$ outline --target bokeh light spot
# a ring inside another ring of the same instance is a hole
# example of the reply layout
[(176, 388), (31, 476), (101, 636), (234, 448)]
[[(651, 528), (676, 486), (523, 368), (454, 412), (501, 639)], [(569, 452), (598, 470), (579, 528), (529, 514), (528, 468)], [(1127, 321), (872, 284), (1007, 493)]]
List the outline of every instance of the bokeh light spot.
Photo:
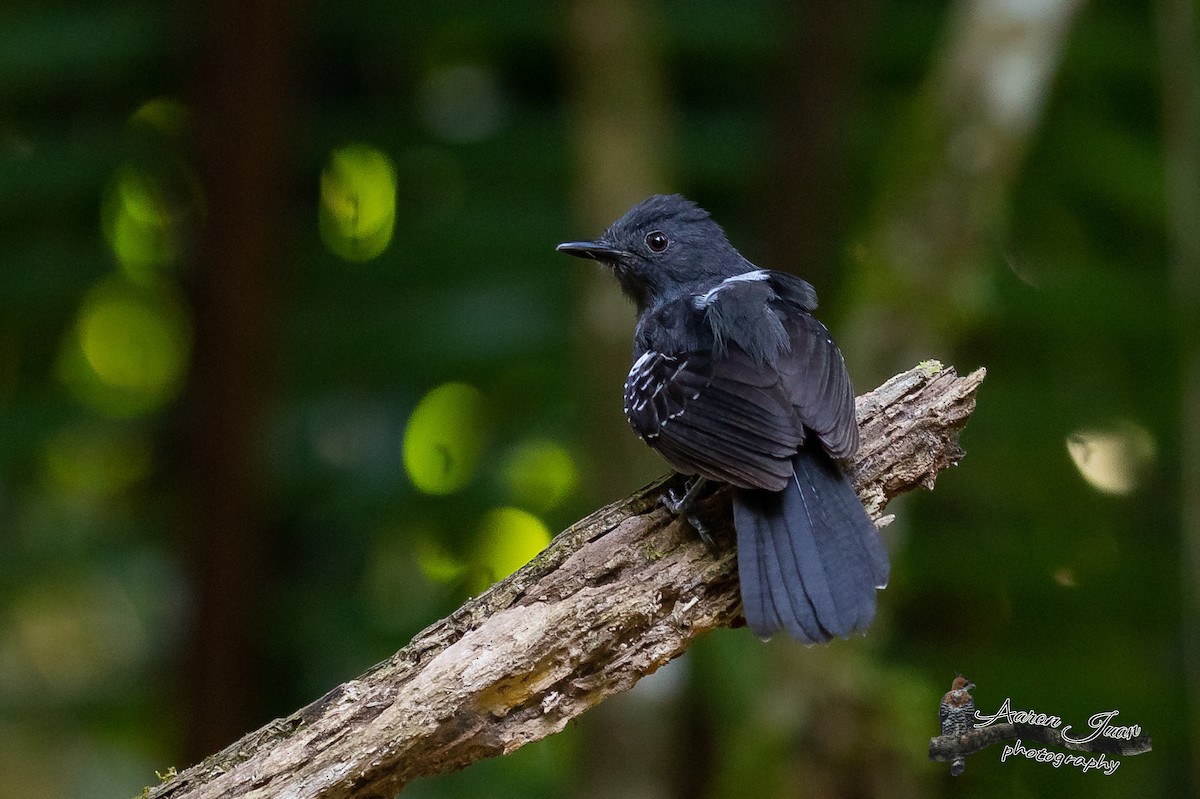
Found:
[(47, 443), (44, 455), (48, 476), (70, 495), (102, 498), (115, 495), (147, 476), (152, 465), (152, 449), (145, 436), (131, 431), (80, 425), (59, 430)]
[(192, 111), (183, 103), (168, 97), (160, 97), (149, 100), (136, 110), (130, 117), (129, 122), (144, 124), (167, 136), (178, 137), (190, 126)]
[(573, 459), (563, 447), (554, 441), (536, 439), (522, 443), (509, 453), (502, 468), (502, 477), (507, 491), (517, 505), (541, 513), (556, 507), (571, 494), (578, 482), (578, 473)]
[(446, 383), (433, 389), (420, 400), (408, 421), (403, 442), (404, 465), (414, 485), (425, 493), (439, 495), (451, 494), (465, 487), (474, 476), (483, 447), (486, 430), (484, 398), (478, 390), (466, 383)]
[(1137, 487), (1156, 454), (1156, 446), (1152, 435), (1142, 426), (1129, 422), (1124, 422), (1111, 429), (1083, 429), (1069, 435), (1066, 440), (1066, 447), (1074, 464), (1086, 482), (1101, 492), (1116, 495), (1129, 494)]
[(58, 694), (69, 694), (85, 690), (99, 682), (126, 675), (144, 656), (147, 650), (147, 632), (129, 593), (118, 583), (100, 576), (74, 575), (70, 578), (52, 579), (27, 587), (12, 610), (12, 632), (23, 671), (34, 682)]
[(439, 137), (452, 142), (465, 143), (482, 141), (498, 131), (506, 115), (506, 102), (494, 69), (486, 65), (474, 63), (466, 63), (434, 68), (426, 75), (419, 102), (425, 124)]
[(1057, 584), (1065, 588), (1074, 588), (1078, 586), (1076, 571), (1068, 567), (1061, 567), (1053, 573), (1053, 578)]
[(421, 537), (417, 544), (417, 564), (423, 575), (431, 581), (441, 583), (452, 583), (460, 579), (468, 570), (468, 564), (453, 554), (431, 537)]
[(116, 417), (135, 416), (158, 408), (176, 396), (187, 372), (191, 343), (190, 323), (182, 304), (173, 291), (165, 286), (143, 287), (111, 278), (90, 291), (81, 308), (73, 336), (66, 342), (60, 362), (60, 373), (79, 399), (102, 413)]
[(481, 561), (494, 580), (503, 579), (526, 564), (549, 544), (551, 536), (548, 529), (542, 521), (528, 512), (512, 507), (500, 507), (487, 512), (480, 525), (478, 550)]
[(107, 240), (122, 270), (130, 279), (141, 282), (152, 277), (156, 271), (178, 259), (180, 252), (178, 232), (162, 189), (150, 175), (126, 164), (117, 170), (109, 184), (102, 206), (103, 229)]
[(146, 225), (159, 225), (167, 215), (158, 191), (152, 180), (147, 176), (132, 167), (127, 166), (118, 170), (115, 186), (117, 193), (117, 198), (121, 204), (125, 213), (138, 223)]
[(176, 344), (179, 338), (164, 310), (132, 296), (108, 295), (89, 304), (81, 317), (79, 330), (81, 346), (88, 362), (100, 378), (111, 385), (146, 393), (156, 393), (179, 378), (182, 368), (182, 354)]
[(397, 185), (394, 166), (387, 156), (374, 148), (361, 144), (353, 144), (333, 151), (321, 177), (321, 199), (319, 213), (319, 226), (321, 238), (330, 251), (345, 260), (363, 262), (376, 257), (386, 250), (392, 238), (395, 221)]

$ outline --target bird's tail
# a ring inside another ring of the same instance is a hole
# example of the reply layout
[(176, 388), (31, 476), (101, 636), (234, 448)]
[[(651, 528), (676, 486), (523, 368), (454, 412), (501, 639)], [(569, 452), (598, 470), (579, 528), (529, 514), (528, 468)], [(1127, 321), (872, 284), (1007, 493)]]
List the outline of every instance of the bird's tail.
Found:
[(965, 757), (956, 757), (951, 760), (951, 776), (958, 776), (962, 774), (965, 769)]
[(735, 489), (733, 507), (738, 546), (738, 562), (745, 617), (753, 632), (764, 640), (782, 628), (799, 641), (817, 643), (865, 630), (875, 614), (877, 589), (886, 586), (889, 570), (887, 552), (874, 525), (866, 513), (852, 485), (834, 461), (813, 440), (793, 458), (793, 479), (783, 491)]

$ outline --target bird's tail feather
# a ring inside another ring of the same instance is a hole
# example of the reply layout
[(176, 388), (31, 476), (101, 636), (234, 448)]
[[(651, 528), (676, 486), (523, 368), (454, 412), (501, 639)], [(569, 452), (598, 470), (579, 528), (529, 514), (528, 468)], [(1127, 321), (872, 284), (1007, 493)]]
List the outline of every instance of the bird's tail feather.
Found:
[(793, 460), (794, 478), (782, 492), (738, 489), (734, 493), (734, 511), (744, 611), (749, 625), (763, 639), (782, 628), (800, 641), (815, 643), (865, 630), (875, 614), (875, 589), (885, 587), (888, 577), (888, 556), (873, 522), (869, 519), (847, 477), (815, 443), (802, 449)]

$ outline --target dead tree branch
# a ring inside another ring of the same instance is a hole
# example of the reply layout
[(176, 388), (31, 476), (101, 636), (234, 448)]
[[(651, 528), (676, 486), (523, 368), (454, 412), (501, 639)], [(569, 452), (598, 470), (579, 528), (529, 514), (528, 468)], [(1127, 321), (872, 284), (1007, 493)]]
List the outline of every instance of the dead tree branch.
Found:
[[(425, 630), (391, 658), (284, 719), (277, 720), (147, 792), (154, 799), (246, 797), (390, 797), (415, 777), (453, 770), (553, 734), (591, 706), (629, 687), (687, 649), (695, 638), (708, 630), (742, 623), (729, 503), (718, 490), (701, 507), (719, 544), (716, 555), (708, 550), (687, 524), (673, 518), (657, 501), (673, 475), (598, 511), (565, 530), (533, 562)], [(931, 487), (938, 472), (960, 460), (957, 436), (973, 409), (984, 369), (963, 378), (934, 362), (898, 375), (857, 400), (863, 443), (854, 464), (856, 485), (871, 515), (878, 518), (889, 499), (920, 485)]]

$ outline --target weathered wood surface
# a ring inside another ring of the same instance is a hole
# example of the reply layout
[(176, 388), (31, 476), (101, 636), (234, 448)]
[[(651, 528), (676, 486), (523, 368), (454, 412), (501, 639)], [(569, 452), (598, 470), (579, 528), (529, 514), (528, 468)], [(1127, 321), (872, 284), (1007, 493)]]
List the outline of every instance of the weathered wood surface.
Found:
[[(742, 624), (729, 504), (723, 491), (717, 491), (700, 506), (718, 545), (712, 553), (687, 524), (670, 516), (657, 501), (666, 486), (679, 477), (668, 477), (596, 512), (564, 531), (531, 563), (422, 632), (394, 656), (287, 717), (273, 722), (147, 792), (150, 798), (251, 797), (391, 797), (413, 778), (457, 769), (480, 759), (509, 752), (561, 730), (568, 721), (608, 696), (627, 689), (688, 648), (694, 638), (711, 629)], [(938, 472), (961, 459), (956, 436), (971, 414), (984, 369), (965, 377), (932, 361), (899, 375), (857, 399), (863, 446), (854, 461), (856, 486), (870, 514), (878, 519), (890, 498), (919, 486), (931, 487)]]

